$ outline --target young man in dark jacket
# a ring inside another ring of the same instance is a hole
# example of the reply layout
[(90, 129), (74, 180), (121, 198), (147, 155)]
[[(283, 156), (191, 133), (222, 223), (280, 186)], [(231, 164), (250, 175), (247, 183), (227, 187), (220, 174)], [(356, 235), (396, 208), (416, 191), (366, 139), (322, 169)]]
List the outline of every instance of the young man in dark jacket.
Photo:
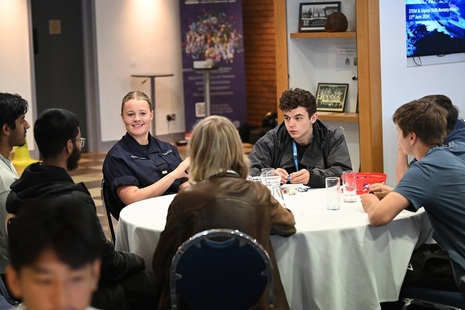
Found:
[[(43, 162), (33, 164), (27, 167), (20, 178), (12, 184), (6, 206), (8, 212), (16, 214), (28, 201), (42, 197), (47, 198), (55, 196), (60, 199), (65, 198), (78, 201), (80, 206), (89, 210), (97, 221), (96, 209), (92, 197), (83, 183), (75, 184), (68, 172), (77, 168), (81, 150), (85, 142), (81, 135), (78, 117), (71, 112), (61, 109), (48, 109), (39, 116), (34, 125), (34, 134)], [(104, 231), (100, 229), (98, 237), (103, 244), (103, 249), (100, 283), (97, 291), (93, 297), (92, 306), (103, 309), (146, 309), (156, 305), (154, 277), (152, 273), (144, 272), (145, 264), (142, 258), (134, 254), (115, 251), (113, 244), (105, 238)]]
[(274, 168), (281, 176), (281, 183), (298, 183), (307, 185), (314, 188), (320, 188), (325, 186), (325, 178), (333, 176), (339, 177), (343, 171), (352, 170), (350, 157), (344, 135), (341, 129), (329, 127), (318, 119), (315, 97), (308, 91), (298, 88), (285, 91), (280, 99), (279, 107), (284, 114), (284, 122), (268, 132), (256, 142), (250, 154), (250, 174), (258, 177), (262, 168)]

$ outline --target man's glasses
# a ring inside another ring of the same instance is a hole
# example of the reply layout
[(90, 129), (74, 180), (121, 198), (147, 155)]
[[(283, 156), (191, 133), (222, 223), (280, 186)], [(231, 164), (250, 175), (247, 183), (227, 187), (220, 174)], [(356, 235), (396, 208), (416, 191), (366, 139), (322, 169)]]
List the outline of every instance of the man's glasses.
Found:
[(81, 149), (82, 148), (85, 146), (86, 138), (80, 137), (82, 138), (76, 139), (71, 139), (71, 141), (75, 141), (79, 140), (81, 145)]

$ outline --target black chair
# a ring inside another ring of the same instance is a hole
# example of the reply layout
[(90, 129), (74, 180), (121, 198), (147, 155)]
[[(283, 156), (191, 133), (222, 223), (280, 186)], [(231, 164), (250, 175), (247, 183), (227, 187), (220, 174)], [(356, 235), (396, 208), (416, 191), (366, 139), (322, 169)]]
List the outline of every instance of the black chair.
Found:
[(433, 307), (433, 309), (447, 309), (456, 310), (465, 309), (465, 305), (463, 295), (463, 293), (459, 291), (448, 291), (436, 289), (416, 287), (406, 287), (408, 288), (403, 288), (400, 294), (401, 299), (404, 303), (403, 310), (407, 309), (411, 305), (421, 305), (426, 306)]
[(101, 194), (102, 206), (105, 211), (108, 225), (110, 231), (111, 237), (113, 244), (115, 244), (116, 237), (115, 236), (115, 231), (113, 225), (112, 216), (107, 206), (105, 201), (107, 200), (105, 196), (106, 196), (104, 186), (105, 188), (105, 182), (103, 178), (101, 182), (101, 187), (100, 192)]
[(249, 236), (236, 230), (222, 229), (211, 229), (199, 233), (190, 238), (179, 247), (173, 258), (170, 273), (170, 289), (172, 309), (176, 309), (180, 300), (192, 309), (200, 309), (205, 310), (212, 309), (235, 310), (248, 309), (256, 303), (268, 287), (268, 299), (270, 310), (274, 307), (273, 269), (269, 256), (262, 246)]

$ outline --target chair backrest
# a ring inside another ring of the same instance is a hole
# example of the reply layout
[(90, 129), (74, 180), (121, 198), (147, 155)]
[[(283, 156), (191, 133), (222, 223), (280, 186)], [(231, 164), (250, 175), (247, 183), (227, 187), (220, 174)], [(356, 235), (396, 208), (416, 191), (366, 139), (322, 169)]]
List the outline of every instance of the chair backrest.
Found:
[(106, 205), (106, 195), (105, 182), (102, 178), (100, 191), (101, 195), (102, 206), (105, 212), (108, 226), (109, 227), (111, 238), (114, 245), (115, 243), (115, 233), (113, 225), (112, 216), (107, 206)]
[(269, 256), (262, 246), (249, 236), (237, 230), (221, 229), (212, 229), (198, 233), (190, 238), (179, 247), (172, 261), (170, 273), (170, 289), (172, 309), (177, 309), (178, 297), (192, 309), (248, 309), (258, 301), (268, 286), (268, 293), (270, 309), (272, 309), (274, 302), (273, 269)]
[(8, 236), (9, 233), (9, 229), (14, 220), (16, 216), (16, 214), (10, 213), (9, 212), (5, 218), (5, 231)]

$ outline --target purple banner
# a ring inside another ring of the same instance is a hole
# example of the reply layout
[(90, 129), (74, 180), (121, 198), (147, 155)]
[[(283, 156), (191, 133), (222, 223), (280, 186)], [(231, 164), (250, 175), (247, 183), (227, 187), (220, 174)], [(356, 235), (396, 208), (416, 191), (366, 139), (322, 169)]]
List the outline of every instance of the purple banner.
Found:
[(197, 121), (205, 117), (207, 109), (205, 105), (204, 91), (205, 69), (194, 69), (194, 61), (210, 61), (214, 69), (209, 70), (210, 84), (210, 115), (222, 115), (229, 118), (237, 127), (246, 122), (247, 116), (246, 106), (245, 71), (243, 39), (242, 12), (241, 0), (180, 0), (182, 56), (186, 131), (190, 133)]

